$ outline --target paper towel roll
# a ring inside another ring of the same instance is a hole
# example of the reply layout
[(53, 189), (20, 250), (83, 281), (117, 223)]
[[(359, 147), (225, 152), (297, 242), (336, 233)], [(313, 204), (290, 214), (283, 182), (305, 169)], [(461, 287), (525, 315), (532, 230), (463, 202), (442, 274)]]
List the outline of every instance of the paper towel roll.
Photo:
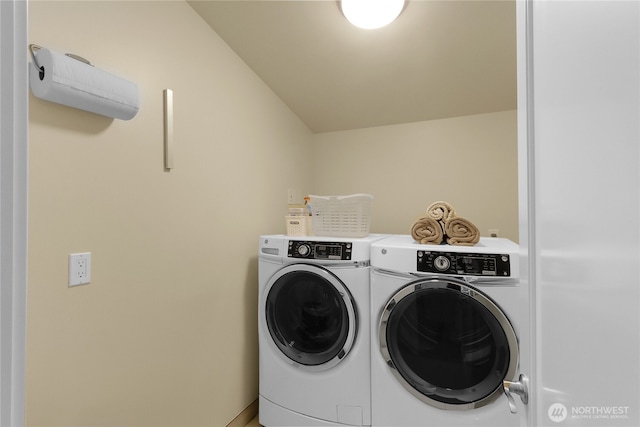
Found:
[(133, 118), (137, 114), (139, 107), (139, 97), (137, 84), (90, 65), (62, 54), (44, 48), (34, 53), (35, 59), (41, 70), (33, 63), (30, 67), (30, 86), (33, 93), (38, 98), (110, 117), (126, 120)]

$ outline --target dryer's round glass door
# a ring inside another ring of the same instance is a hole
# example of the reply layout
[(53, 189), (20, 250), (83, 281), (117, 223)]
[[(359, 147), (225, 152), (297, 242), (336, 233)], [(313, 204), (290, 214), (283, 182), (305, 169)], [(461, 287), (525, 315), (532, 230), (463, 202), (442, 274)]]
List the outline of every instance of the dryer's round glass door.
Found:
[(384, 309), (380, 326), (380, 340), (382, 354), (395, 375), (407, 390), (430, 405), (445, 409), (467, 410), (483, 406), (495, 399), (502, 393), (502, 380), (513, 378), (517, 369), (518, 349), (516, 334), (506, 315), (490, 298), (478, 290), (454, 279), (423, 279), (408, 284), (391, 298)]
[(267, 326), (274, 343), (287, 358), (310, 369), (326, 369), (340, 362), (351, 349), (356, 335), (357, 323), (355, 305), (347, 288), (335, 275), (320, 266), (297, 264), (283, 268), (270, 282), (265, 309)]

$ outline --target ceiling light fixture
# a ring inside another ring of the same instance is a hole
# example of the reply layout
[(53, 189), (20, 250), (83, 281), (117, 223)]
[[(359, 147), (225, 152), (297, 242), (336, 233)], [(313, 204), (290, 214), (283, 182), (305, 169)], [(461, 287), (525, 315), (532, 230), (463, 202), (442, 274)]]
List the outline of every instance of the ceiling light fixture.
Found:
[(382, 27), (387, 25), (396, 19), (401, 12), (404, 6), (405, 0), (341, 0), (341, 8), (344, 15), (353, 25), (365, 29), (373, 29)]

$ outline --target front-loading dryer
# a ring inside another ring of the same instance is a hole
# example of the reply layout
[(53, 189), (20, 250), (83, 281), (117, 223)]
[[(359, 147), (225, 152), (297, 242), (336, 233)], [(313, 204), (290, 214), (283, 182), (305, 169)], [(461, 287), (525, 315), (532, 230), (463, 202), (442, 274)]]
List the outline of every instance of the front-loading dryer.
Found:
[(312, 237), (295, 237), (279, 235), (260, 236), (259, 249), (259, 306), (258, 310), (259, 368), (259, 421), (264, 427), (302, 426), (371, 426), (370, 366), (370, 244), (384, 236), (374, 235), (362, 238)]
[(482, 237), (476, 246), (426, 245), (416, 243), (411, 236), (397, 235), (388, 237), (373, 244), (371, 250), (372, 368), (372, 425), (388, 427), (444, 427), (515, 426), (526, 425), (526, 415), (521, 402), (527, 402), (528, 382), (526, 376), (520, 377), (520, 349), (518, 331), (526, 327), (522, 309), (527, 296), (518, 279), (518, 245), (506, 239)]

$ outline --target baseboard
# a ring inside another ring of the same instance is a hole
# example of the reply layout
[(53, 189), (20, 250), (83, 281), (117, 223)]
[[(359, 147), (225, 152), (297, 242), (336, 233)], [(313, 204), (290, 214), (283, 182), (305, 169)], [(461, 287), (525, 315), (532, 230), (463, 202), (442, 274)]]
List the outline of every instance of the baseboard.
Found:
[(245, 427), (258, 413), (258, 400), (256, 399), (228, 424), (226, 427)]

